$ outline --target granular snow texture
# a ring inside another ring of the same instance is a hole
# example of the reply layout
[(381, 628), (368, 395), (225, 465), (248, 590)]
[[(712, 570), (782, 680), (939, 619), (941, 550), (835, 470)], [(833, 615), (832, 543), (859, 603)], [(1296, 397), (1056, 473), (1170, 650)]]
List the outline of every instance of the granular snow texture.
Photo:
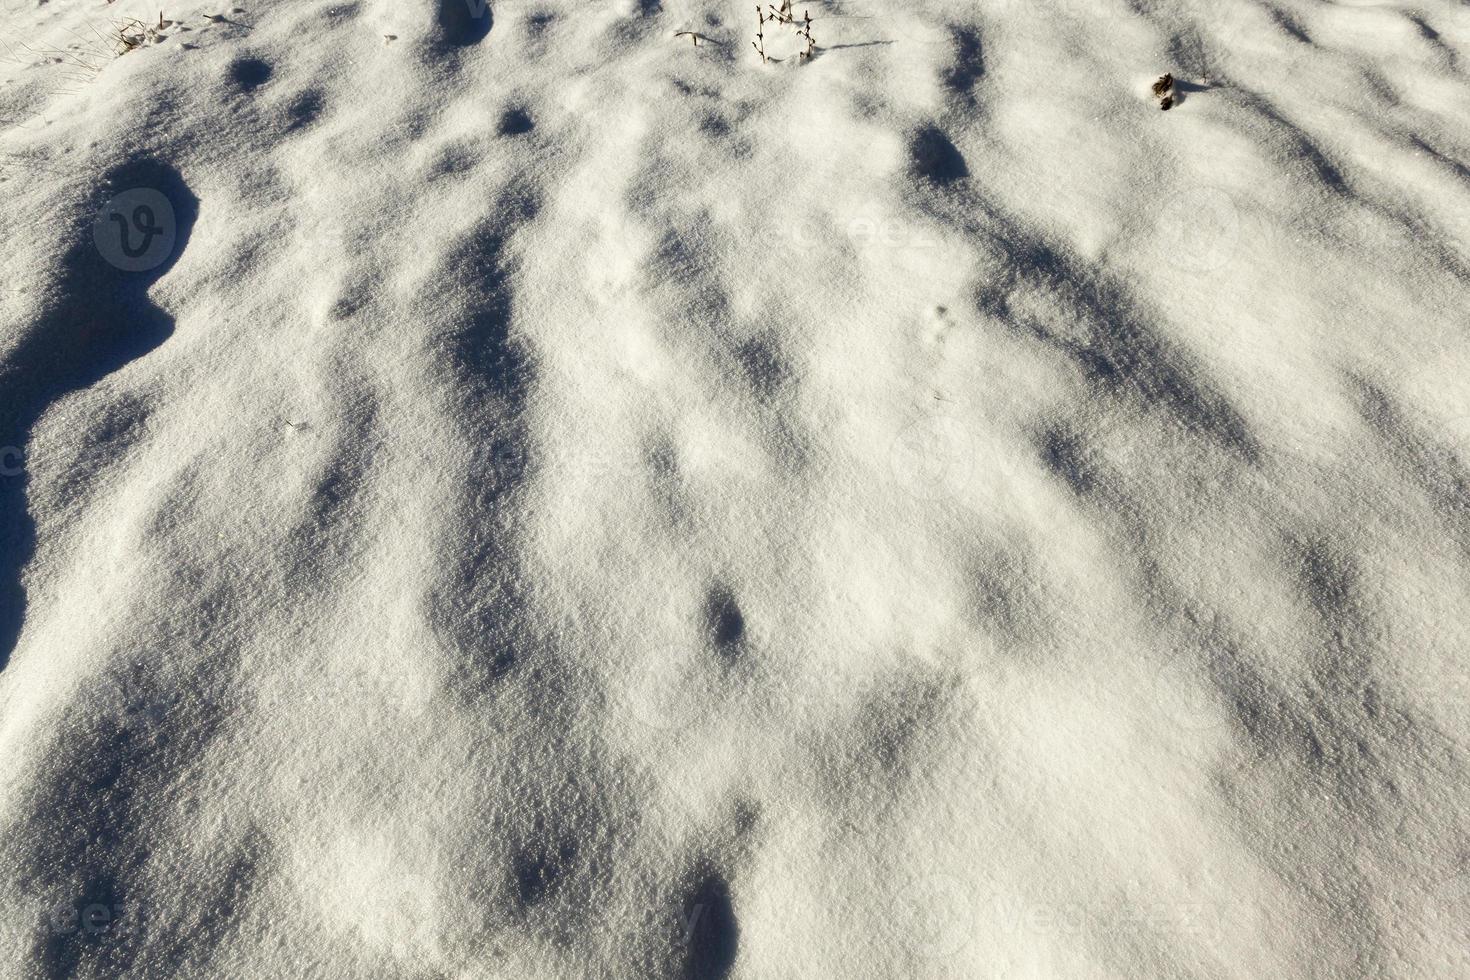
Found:
[[(1470, 6), (1450, 0), (823, 0), (809, 4), (815, 56), (790, 25), (766, 21), (761, 62), (752, 0), (243, 0), (240, 8), (81, 0), (0, 0), (0, 977), (533, 978), (1454, 977), (1470, 965)], [(1168, 70), (1176, 104), (1161, 113), (1149, 86)]]

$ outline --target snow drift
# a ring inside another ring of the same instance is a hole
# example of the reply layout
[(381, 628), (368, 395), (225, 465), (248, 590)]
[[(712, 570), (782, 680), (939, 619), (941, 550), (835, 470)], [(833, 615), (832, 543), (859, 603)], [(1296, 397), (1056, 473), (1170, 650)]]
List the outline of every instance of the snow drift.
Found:
[[(734, 0), (374, 0), (165, 7), (5, 0), (0, 98), (0, 263), (0, 974), (9, 977), (594, 977), (1450, 976), (1468, 973), (1470, 426), (1464, 334), (1470, 301), (1470, 8), (1445, 0), (825, 2), (809, 3), (817, 54), (768, 24), (768, 65), (751, 49), (757, 14)], [(1165, 70), (1177, 78), (1178, 105), (1160, 113), (1148, 87)]]

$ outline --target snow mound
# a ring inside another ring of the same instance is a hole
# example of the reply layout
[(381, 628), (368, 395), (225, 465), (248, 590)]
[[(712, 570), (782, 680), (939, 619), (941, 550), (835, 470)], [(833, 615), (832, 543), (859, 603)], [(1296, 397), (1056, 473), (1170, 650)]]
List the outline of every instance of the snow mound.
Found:
[[(1450, 0), (816, 1), (810, 61), (791, 28), (767, 23), (767, 64), (752, 49), (756, 11), (726, 0), (244, 0), (240, 8), (0, 0), (0, 262), (0, 975), (8, 977), (592, 977), (1452, 976), (1468, 974), (1470, 431), (1465, 335), (1470, 281), (1470, 8)], [(1176, 106), (1161, 113), (1148, 87), (1165, 70), (1176, 76)]]

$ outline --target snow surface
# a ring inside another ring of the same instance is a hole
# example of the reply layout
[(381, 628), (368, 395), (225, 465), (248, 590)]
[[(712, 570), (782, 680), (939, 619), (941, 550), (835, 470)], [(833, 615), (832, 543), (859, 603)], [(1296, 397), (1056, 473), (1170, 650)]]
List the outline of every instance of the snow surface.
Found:
[[(768, 65), (751, 48), (756, 11), (736, 0), (247, 0), (238, 8), (166, 4), (135, 0), (0, 0), (0, 529), (0, 976), (537, 978), (1470, 977), (1470, 665), (1465, 608), (1470, 583), (1470, 6), (1450, 0), (829, 0), (807, 4), (819, 53), (805, 62), (790, 28), (767, 24)], [(1177, 107), (1160, 113), (1148, 87), (1165, 70), (1179, 78)], [(140, 45), (118, 57), (107, 34), (129, 16)]]

